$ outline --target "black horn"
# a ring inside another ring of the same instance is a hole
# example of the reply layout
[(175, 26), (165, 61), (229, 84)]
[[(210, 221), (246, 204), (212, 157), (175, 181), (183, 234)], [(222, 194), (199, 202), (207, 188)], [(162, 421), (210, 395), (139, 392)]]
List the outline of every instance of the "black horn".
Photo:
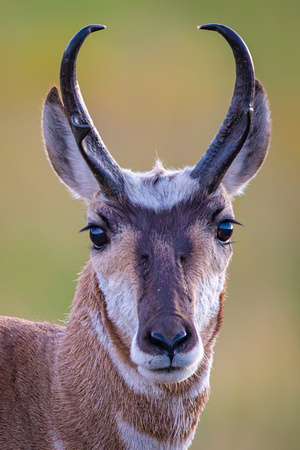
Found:
[(234, 91), (230, 106), (223, 123), (206, 152), (194, 168), (191, 174), (192, 178), (201, 180), (201, 184), (205, 185), (210, 193), (214, 192), (220, 184), (227, 170), (241, 149), (248, 135), (251, 123), (253, 112), (253, 104), (255, 88), (255, 82), (254, 69), (250, 53), (246, 45), (239, 35), (229, 28), (225, 26), (217, 24), (209, 24), (197, 27), (201, 29), (217, 31), (227, 40), (233, 52), (236, 66), (236, 79)]
[(67, 117), (79, 149), (82, 155), (96, 179), (102, 190), (107, 196), (112, 197), (117, 196), (124, 191), (124, 178), (121, 169), (112, 157), (105, 146), (90, 117), (82, 97), (77, 79), (76, 68), (76, 62), (78, 53), (86, 37), (91, 33), (106, 28), (102, 25), (90, 25), (81, 29), (70, 41), (66, 48), (61, 62), (60, 79), (62, 97)]

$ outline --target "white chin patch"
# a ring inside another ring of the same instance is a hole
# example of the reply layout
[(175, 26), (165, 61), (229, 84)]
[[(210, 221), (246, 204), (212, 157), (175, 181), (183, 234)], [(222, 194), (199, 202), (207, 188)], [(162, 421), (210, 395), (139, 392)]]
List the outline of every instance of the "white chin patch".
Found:
[(165, 369), (149, 370), (142, 366), (138, 366), (139, 373), (150, 381), (158, 383), (163, 383), (165, 384), (182, 382), (194, 374), (198, 367), (198, 363), (196, 365), (185, 368), (174, 368), (172, 367)]
[(201, 339), (199, 338), (198, 343), (190, 352), (184, 353), (175, 353), (171, 363), (169, 356), (164, 354), (158, 355), (154, 355), (143, 352), (139, 347), (136, 340), (136, 334), (132, 340), (131, 351), (131, 358), (134, 363), (137, 364), (139, 373), (149, 380), (158, 383), (171, 383), (184, 381), (195, 373), (204, 355), (204, 351)]

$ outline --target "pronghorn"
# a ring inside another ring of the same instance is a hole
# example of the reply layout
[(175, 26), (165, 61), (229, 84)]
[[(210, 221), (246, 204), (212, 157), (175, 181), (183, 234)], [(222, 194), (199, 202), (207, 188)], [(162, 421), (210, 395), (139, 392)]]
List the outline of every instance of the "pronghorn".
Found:
[(81, 45), (90, 33), (106, 27), (99, 25), (86, 26), (70, 40), (63, 56), (60, 73), (62, 102), (56, 87), (50, 90), (44, 105), (43, 120), (45, 146), (52, 166), (59, 177), (76, 196), (85, 200), (87, 205), (87, 227), (93, 245), (89, 261), (80, 276), (67, 327), (6, 317), (1, 318), (0, 363), (0, 449), (186, 449), (191, 444), (200, 414), (209, 396), (209, 380), (215, 342), (222, 323), (227, 267), (232, 254), (231, 237), (235, 222), (231, 201), (257, 173), (267, 153), (270, 131), (269, 104), (260, 82), (255, 79), (251, 56), (243, 40), (231, 29), (222, 25), (210, 24), (199, 28), (217, 31), (227, 40), (233, 52), (236, 65), (236, 83), (227, 116), (205, 154), (195, 166), (176, 171), (167, 170), (158, 162), (150, 172), (136, 173), (120, 168), (107, 150), (88, 113), (81, 95), (76, 74), (76, 60)]

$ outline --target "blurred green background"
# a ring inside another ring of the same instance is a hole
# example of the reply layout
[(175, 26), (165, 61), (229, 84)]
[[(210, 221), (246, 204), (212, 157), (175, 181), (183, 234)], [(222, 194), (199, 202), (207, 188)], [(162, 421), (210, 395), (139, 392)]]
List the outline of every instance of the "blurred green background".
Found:
[(235, 254), (231, 266), (224, 325), (215, 352), (215, 360), (211, 378), (212, 394), (201, 419), (192, 449), (227, 449), (299, 449), (299, 267), (299, 170), (300, 68), (299, 45), (300, 4), (298, 0), (232, 1), (216, 0), (112, 1), (44, 0), (0, 1), (0, 61), (1, 191), (1, 262), (0, 273), (1, 313), (36, 320), (63, 321), (72, 300), (77, 274), (88, 258), (89, 240), (87, 235), (77, 233), (85, 224), (83, 203), (71, 199), (50, 168), (43, 151), (40, 127), (42, 101), (51, 85), (57, 84), (61, 55), (68, 41), (77, 30), (90, 23), (105, 23), (108, 29), (90, 37), (80, 53), (78, 72), (81, 88), (92, 116), (106, 144), (120, 165), (138, 170), (150, 170), (157, 153), (168, 166), (180, 167), (197, 162), (216, 132), (228, 108), (234, 84), (234, 66), (232, 54), (226, 42), (216, 33), (200, 32), (195, 27), (201, 23), (218, 22), (230, 26), (242, 35), (251, 50), (258, 76), (267, 90), (272, 108), (273, 132), (271, 151), (261, 173), (235, 205), (236, 218), (247, 226), (236, 230)]

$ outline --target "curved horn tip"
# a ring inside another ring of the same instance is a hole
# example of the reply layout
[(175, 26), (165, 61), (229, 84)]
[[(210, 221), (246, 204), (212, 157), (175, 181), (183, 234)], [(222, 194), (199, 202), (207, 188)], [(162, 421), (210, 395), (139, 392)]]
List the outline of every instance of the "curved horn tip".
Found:
[(214, 23), (210, 23), (212, 24), (208, 24), (200, 25), (196, 28), (199, 29), (215, 31), (222, 35), (228, 42), (232, 48), (233, 50), (233, 47), (241, 45), (245, 47), (245, 49), (249, 54), (252, 63), (252, 61), (251, 56), (247, 46), (243, 39), (241, 38), (237, 32), (236, 32), (231, 28), (225, 25)]
[(210, 24), (205, 24), (197, 26), (197, 29), (201, 29), (208, 30), (218, 31), (222, 29), (230, 30), (234, 31), (232, 29), (226, 26), (221, 24), (212, 23)]
[[(105, 29), (106, 25), (92, 24), (87, 26), (86, 26), (79, 30), (71, 39), (65, 49), (63, 57), (61, 64), (61, 75), (64, 75), (65, 66), (69, 64), (69, 60), (73, 60), (76, 66), (76, 61), (77, 55), (83, 43), (88, 35), (96, 31)], [(62, 67), (64, 69), (62, 72)]]
[(92, 24), (87, 26), (86, 26), (79, 30), (73, 37), (70, 42), (71, 43), (76, 42), (76, 44), (78, 40), (85, 40), (86, 37), (93, 32), (101, 30), (106, 29), (106, 26), (104, 25), (96, 24)]
[(91, 32), (92, 32), (100, 30), (107, 28), (106, 27), (105, 25), (97, 24), (93, 24), (89, 25), (83, 28), (82, 30), (86, 30), (85, 29), (90, 31)]

